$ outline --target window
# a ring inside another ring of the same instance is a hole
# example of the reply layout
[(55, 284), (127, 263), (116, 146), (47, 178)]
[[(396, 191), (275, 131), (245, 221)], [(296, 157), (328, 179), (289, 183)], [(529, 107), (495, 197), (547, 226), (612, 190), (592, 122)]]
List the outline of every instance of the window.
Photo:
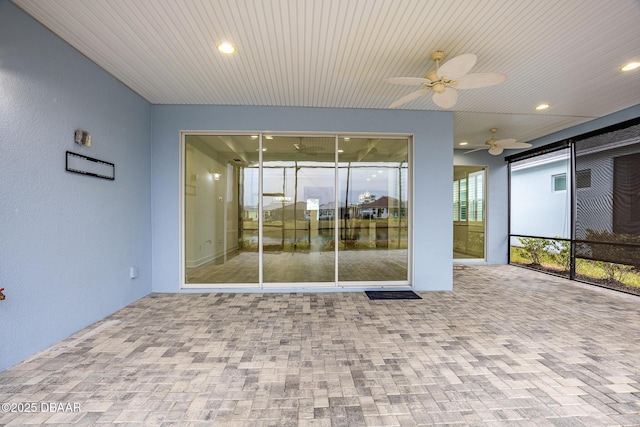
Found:
[(463, 178), (460, 182), (460, 221), (467, 221), (467, 180)]
[(553, 188), (553, 192), (566, 191), (567, 187), (566, 173), (562, 173), (564, 174), (553, 175), (552, 178)]
[(480, 171), (478, 172), (470, 173), (468, 179), (468, 221), (484, 221), (484, 182), (483, 184), (484, 171)]
[(484, 221), (484, 170), (476, 172), (469, 173), (467, 177), (462, 179), (454, 180), (453, 195), (453, 221)]
[(454, 182), (453, 199), (454, 197), (454, 221), (467, 221), (467, 206), (468, 202), (467, 195), (467, 178), (456, 180)]
[(453, 220), (456, 221), (460, 221), (460, 180), (454, 180), (453, 193)]

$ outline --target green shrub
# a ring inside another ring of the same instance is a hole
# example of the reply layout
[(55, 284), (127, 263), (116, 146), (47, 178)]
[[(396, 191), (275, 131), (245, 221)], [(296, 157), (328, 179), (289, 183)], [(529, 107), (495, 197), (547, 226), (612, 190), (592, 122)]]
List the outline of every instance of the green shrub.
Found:
[(561, 266), (565, 272), (570, 271), (571, 253), (571, 246), (570, 241), (562, 240), (551, 240), (548, 245), (548, 249), (550, 249), (549, 255), (553, 262)]
[(541, 261), (543, 256), (548, 253), (549, 246), (549, 242), (547, 239), (537, 238), (526, 238), (522, 237), (517, 239), (522, 245), (522, 249), (525, 253), (528, 258), (532, 260), (532, 265), (538, 266), (541, 265)]
[(604, 261), (593, 261), (593, 263), (604, 271), (609, 281), (623, 283), (625, 277), (633, 268), (633, 266), (626, 265)]

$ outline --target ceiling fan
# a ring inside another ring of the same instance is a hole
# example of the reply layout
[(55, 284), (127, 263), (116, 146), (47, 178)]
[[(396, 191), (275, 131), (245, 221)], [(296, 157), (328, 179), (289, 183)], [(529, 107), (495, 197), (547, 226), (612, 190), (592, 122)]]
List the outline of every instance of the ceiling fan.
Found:
[(451, 108), (457, 103), (457, 89), (469, 89), (485, 87), (499, 84), (507, 80), (507, 75), (498, 73), (479, 73), (467, 74), (477, 61), (477, 56), (473, 54), (466, 54), (460, 55), (446, 62), (440, 67), (440, 62), (444, 57), (444, 51), (433, 51), (430, 58), (436, 62), (436, 68), (422, 77), (406, 77), (388, 78), (383, 81), (388, 83), (413, 86), (424, 86), (420, 90), (410, 93), (390, 104), (387, 108), (394, 108), (413, 100), (433, 90), (433, 102), (441, 108)]
[(324, 150), (324, 148), (320, 146), (306, 145), (302, 142), (302, 138), (301, 137), (299, 143), (294, 143), (293, 145), (295, 149), (297, 154), (303, 154), (315, 156), (316, 155), (320, 152)]
[(468, 151), (463, 154), (467, 154), (481, 150), (488, 149), (488, 152), (492, 155), (501, 155), (504, 149), (517, 149), (528, 148), (532, 146), (532, 144), (519, 142), (512, 138), (496, 140), (495, 137), (495, 133), (497, 132), (497, 128), (491, 128), (490, 131), (492, 135), (490, 139), (484, 142), (486, 146)]
[(369, 147), (371, 148), (367, 148), (360, 150), (356, 153), (357, 155), (358, 161), (369, 161), (373, 160), (377, 158), (378, 150), (374, 147)]

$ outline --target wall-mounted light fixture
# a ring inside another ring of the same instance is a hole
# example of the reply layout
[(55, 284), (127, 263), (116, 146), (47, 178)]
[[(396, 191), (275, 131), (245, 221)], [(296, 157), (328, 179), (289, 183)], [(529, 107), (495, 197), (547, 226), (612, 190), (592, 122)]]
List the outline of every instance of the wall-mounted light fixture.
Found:
[(220, 179), (221, 174), (217, 172), (215, 172), (212, 168), (208, 169), (208, 177), (209, 181), (214, 181), (212, 180), (219, 181)]
[(88, 131), (80, 130), (76, 130), (74, 134), (74, 140), (77, 144), (89, 147), (90, 145), (91, 147), (91, 136), (89, 132)]

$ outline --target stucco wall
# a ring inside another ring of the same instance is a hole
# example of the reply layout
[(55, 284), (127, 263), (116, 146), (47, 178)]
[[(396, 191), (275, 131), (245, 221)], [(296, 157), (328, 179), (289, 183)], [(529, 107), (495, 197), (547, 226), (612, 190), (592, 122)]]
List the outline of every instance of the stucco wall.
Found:
[[(0, 286), (5, 288), (6, 300), (0, 302), (0, 323), (2, 330), (0, 349), (0, 371), (10, 366), (99, 320), (151, 292), (150, 173), (150, 105), (100, 68), (9, 2), (0, 0)], [(112, 181), (65, 172), (65, 154), (67, 150), (114, 163), (116, 179)], [(82, 147), (74, 143), (75, 129), (89, 130), (92, 137), (92, 147)], [(137, 267), (138, 279), (129, 279), (129, 268)]]

